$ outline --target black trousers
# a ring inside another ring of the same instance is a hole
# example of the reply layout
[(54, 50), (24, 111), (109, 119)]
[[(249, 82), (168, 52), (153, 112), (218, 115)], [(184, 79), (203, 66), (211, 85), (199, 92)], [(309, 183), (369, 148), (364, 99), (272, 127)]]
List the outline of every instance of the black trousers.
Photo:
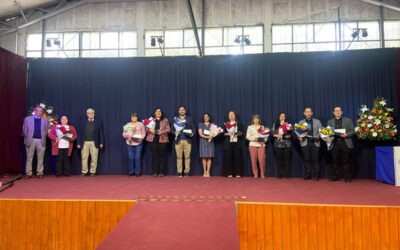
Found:
[(284, 175), (287, 179), (291, 177), (291, 163), (292, 153), (292, 149), (291, 147), (285, 148), (278, 148), (274, 147), (275, 152), (275, 156), (277, 167), (277, 177), (281, 179)]
[(338, 178), (340, 169), (340, 165), (344, 166), (343, 167), (343, 171), (345, 179), (351, 179), (350, 159), (350, 155), (351, 151), (346, 145), (344, 140), (337, 140), (339, 141), (335, 141), (332, 150), (332, 161), (331, 178), (335, 179)]
[(70, 159), (68, 156), (68, 148), (64, 149), (60, 149), (58, 150), (58, 154), (59, 155), (55, 156), (56, 163), (55, 161), (56, 169), (56, 176), (59, 177), (63, 175), (68, 176), (70, 175)]
[[(320, 176), (320, 165), (319, 148), (314, 143), (310, 143), (308, 142), (306, 146), (302, 148), (303, 159), (304, 165), (304, 178), (309, 178), (313, 176), (315, 178), (319, 178)], [(311, 170), (313, 166), (313, 175), (312, 175), (311, 174)]]
[(153, 174), (164, 174), (166, 163), (167, 147), (167, 143), (152, 142), (150, 143), (150, 147), (152, 154), (152, 160)]
[(242, 176), (242, 151), (240, 147), (239, 148), (239, 143), (235, 142), (230, 142), (229, 144), (229, 148), (223, 150), (224, 156), (223, 155), (224, 164), (224, 168), (226, 172), (226, 175), (229, 175)]

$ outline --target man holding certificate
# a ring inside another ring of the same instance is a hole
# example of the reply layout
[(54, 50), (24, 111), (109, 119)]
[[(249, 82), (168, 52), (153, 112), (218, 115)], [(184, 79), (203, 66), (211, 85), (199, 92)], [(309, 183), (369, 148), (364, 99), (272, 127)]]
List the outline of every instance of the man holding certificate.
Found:
[(340, 163), (342, 163), (345, 180), (347, 182), (351, 182), (351, 172), (349, 160), (350, 160), (350, 151), (354, 148), (353, 143), (351, 138), (355, 133), (354, 125), (351, 119), (342, 116), (343, 112), (341, 107), (337, 106), (334, 109), (333, 115), (334, 113), (335, 118), (328, 121), (327, 125), (334, 128), (334, 134), (335, 138), (333, 142), (332, 153), (332, 162), (331, 177), (331, 181), (334, 181), (338, 180), (339, 171)]
[[(320, 177), (320, 162), (319, 153), (320, 145), (319, 134), (319, 130), (322, 129), (322, 123), (317, 119), (313, 118), (313, 113), (311, 108), (307, 107), (304, 111), (305, 118), (295, 125), (295, 131), (300, 142), (302, 150), (304, 166), (304, 180), (309, 180), (312, 176), (315, 181), (318, 181)], [(298, 127), (304, 127), (303, 133), (301, 133), (301, 129), (296, 128)], [(313, 165), (313, 174), (311, 174), (311, 165)]]
[(187, 110), (184, 106), (180, 106), (178, 110), (179, 116), (174, 118), (174, 124), (173, 128), (175, 136), (175, 140), (174, 141), (177, 159), (177, 177), (183, 177), (183, 166), (182, 162), (183, 156), (185, 160), (185, 164), (184, 175), (185, 177), (189, 177), (190, 167), (190, 158), (192, 138), (195, 133), (195, 126), (192, 118), (186, 115)]

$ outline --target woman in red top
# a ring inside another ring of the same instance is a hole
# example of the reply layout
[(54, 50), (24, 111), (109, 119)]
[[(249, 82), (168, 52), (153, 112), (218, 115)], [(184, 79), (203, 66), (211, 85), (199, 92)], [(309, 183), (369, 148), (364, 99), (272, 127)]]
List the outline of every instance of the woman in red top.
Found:
[(155, 128), (146, 128), (147, 132), (146, 141), (149, 142), (152, 155), (153, 177), (163, 177), (165, 169), (167, 153), (167, 146), (169, 141), (168, 139), (168, 135), (170, 132), (170, 127), (168, 119), (164, 117), (164, 115), (161, 108), (156, 108), (154, 112), (155, 122)]
[(60, 120), (61, 124), (52, 126), (48, 136), (51, 140), (52, 150), (52, 155), (54, 155), (56, 159), (56, 176), (61, 177), (62, 175), (66, 176), (70, 176), (70, 157), (72, 152), (73, 142), (77, 138), (77, 134), (75, 128), (68, 124), (68, 120), (67, 116), (62, 116)]

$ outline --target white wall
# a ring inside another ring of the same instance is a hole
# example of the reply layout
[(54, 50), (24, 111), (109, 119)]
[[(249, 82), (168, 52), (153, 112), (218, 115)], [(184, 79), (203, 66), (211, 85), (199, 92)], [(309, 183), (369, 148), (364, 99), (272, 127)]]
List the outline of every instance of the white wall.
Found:
[[(264, 24), (264, 39), (265, 43), (264, 51), (268, 53), (271, 49), (271, 24), (285, 23), (331, 21), (337, 20), (337, 10), (340, 6), (342, 20), (378, 20), (380, 15), (378, 7), (355, 0), (206, 0), (206, 27)], [(161, 1), (129, 2), (121, 2), (94, 4), (85, 5), (63, 13), (46, 21), (46, 31), (58, 31), (133, 30), (138, 31), (138, 56), (144, 56), (144, 31), (148, 29), (179, 28), (186, 28), (191, 27), (190, 20), (185, 0), (166, 0)], [(27, 34), (41, 32), (42, 24), (38, 23), (27, 28), (0, 38), (0, 46), (21, 55), (25, 55), (25, 43)], [(192, 0), (197, 25), (201, 26), (201, 0)], [(384, 13), (385, 19), (400, 20), (400, 13), (386, 9)], [(385, 0), (386, 3), (399, 6), (397, 0)], [(22, 18), (17, 21), (22, 24)]]

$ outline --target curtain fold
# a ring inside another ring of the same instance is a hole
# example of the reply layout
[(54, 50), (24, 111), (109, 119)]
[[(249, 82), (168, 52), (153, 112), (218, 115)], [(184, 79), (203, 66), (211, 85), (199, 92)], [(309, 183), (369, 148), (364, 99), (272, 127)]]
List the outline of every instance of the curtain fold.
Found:
[(25, 108), (26, 79), (27, 71), (27, 64), (26, 59), (10, 52), (0, 47), (0, 108), (1, 112), (0, 125), (0, 174), (7, 173), (23, 173), (23, 159), (24, 151), (22, 135), (22, 126), (24, 117), (26, 113)]

